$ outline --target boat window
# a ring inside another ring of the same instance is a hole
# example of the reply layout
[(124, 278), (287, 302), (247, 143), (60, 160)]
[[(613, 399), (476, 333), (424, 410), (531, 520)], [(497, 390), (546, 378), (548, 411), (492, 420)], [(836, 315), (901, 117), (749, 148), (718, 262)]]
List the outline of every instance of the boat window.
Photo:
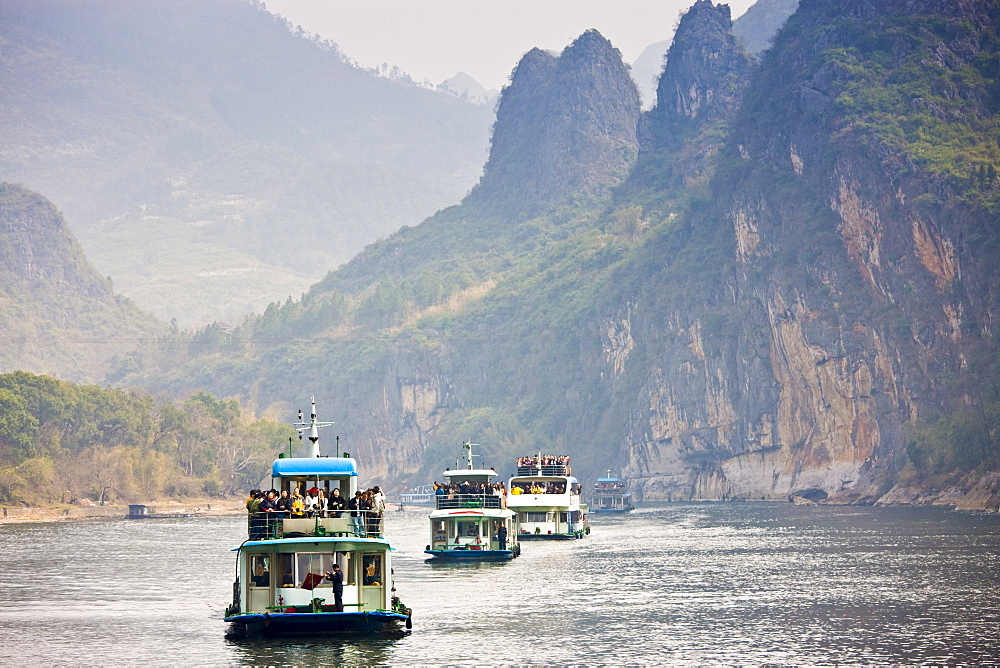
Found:
[(352, 566), (353, 557), (354, 553), (350, 552), (339, 552), (337, 555), (337, 563), (340, 564), (342, 572), (344, 573), (345, 580), (344, 584), (347, 585), (352, 586), (356, 584), (356, 579), (355, 572)]
[(432, 522), (432, 528), (433, 540), (438, 541), (443, 541), (447, 538), (445, 522), (441, 520)]
[(364, 585), (376, 586), (382, 584), (382, 555), (370, 554), (366, 554), (363, 558), (364, 580)]
[(270, 587), (270, 555), (253, 555), (251, 558), (250, 584), (254, 587)]
[(479, 521), (473, 522), (458, 522), (458, 536), (474, 537), (479, 535)]
[(280, 579), (277, 584), (281, 587), (294, 587), (296, 582), (295, 580), (294, 565), (293, 559), (294, 555), (290, 553), (282, 553), (278, 555), (278, 571)]
[(548, 517), (546, 512), (525, 512), (525, 522), (544, 522), (548, 521)]
[(328, 587), (332, 586), (330, 581), (324, 579), (324, 575), (332, 569), (333, 557), (331, 553), (303, 553), (296, 553), (296, 573), (295, 582), (300, 588), (309, 578), (312, 585), (320, 587), (324, 586)]

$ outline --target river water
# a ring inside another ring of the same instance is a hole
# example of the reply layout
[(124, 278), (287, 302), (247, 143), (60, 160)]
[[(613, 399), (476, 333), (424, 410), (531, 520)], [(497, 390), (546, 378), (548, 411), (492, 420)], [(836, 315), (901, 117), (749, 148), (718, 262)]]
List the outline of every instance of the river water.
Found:
[(580, 541), (525, 543), (521, 557), (508, 563), (453, 566), (426, 563), (422, 550), (427, 540), (427, 509), (386, 512), (386, 532), (397, 548), (394, 557), (396, 592), (413, 610), (413, 632), (398, 637), (349, 640), (240, 640), (227, 638), (221, 616), (230, 599), (235, 560), (230, 550), (244, 538), (245, 520), (239, 516), (152, 520), (104, 520), (0, 526), (0, 665), (250, 665), (255, 666), (368, 664), (414, 665), (669, 664), (994, 663), (1000, 661), (1000, 516), (958, 513), (936, 508), (858, 508), (763, 504), (676, 504), (641, 508), (627, 516), (592, 516), (592, 535)]

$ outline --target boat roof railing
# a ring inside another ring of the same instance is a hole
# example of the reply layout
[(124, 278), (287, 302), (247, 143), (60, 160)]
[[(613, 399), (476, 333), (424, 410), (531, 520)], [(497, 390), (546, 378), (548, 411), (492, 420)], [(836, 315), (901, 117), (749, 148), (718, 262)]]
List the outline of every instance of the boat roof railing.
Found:
[(563, 464), (545, 465), (540, 466), (536, 465), (522, 466), (517, 466), (517, 476), (537, 476), (541, 475), (556, 476), (566, 476), (571, 474), (571, 467)]
[(501, 497), (490, 494), (454, 494), (450, 495), (436, 495), (436, 508), (440, 510), (445, 509), (462, 509), (489, 508), (498, 509), (502, 507), (502, 502)]
[(509, 481), (511, 484), (535, 481), (562, 482), (567, 482), (571, 485), (579, 485), (578, 480), (574, 477), (568, 475), (558, 474), (529, 474), (525, 475), (518, 475), (511, 477)]

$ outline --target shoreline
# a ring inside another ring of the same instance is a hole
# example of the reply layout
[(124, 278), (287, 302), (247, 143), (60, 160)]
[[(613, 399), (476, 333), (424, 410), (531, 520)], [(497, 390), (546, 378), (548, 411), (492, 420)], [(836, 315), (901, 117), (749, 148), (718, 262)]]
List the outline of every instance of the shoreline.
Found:
[[(40, 522), (80, 521), (94, 519), (125, 518), (128, 513), (128, 504), (76, 506), (63, 504), (33, 506), (0, 506), (0, 525)], [(152, 501), (145, 504), (152, 512), (163, 513), (188, 513), (200, 515), (227, 515), (246, 514), (245, 501), (240, 499), (197, 498), (199, 499)]]

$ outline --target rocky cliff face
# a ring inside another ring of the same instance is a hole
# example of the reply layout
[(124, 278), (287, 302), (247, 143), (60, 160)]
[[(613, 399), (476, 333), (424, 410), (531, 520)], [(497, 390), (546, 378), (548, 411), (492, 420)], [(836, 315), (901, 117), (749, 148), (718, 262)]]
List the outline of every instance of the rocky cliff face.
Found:
[[(964, 238), (985, 223), (986, 213), (961, 201), (942, 184), (942, 178), (914, 165), (910, 156), (845, 118), (840, 102), (850, 76), (835, 61), (834, 50), (872, 48), (858, 41), (881, 29), (889, 33), (916, 14), (942, 11), (925, 4), (848, 2), (836, 5), (804, 0), (764, 65), (734, 123), (726, 154), (738, 166), (715, 179), (713, 195), (723, 203), (709, 223), (732, 234), (733, 260), (719, 264), (710, 307), (655, 314), (631, 330), (656, 329), (656, 339), (638, 343), (654, 347), (658, 361), (638, 398), (629, 432), (628, 469), (646, 499), (782, 498), (798, 494), (846, 502), (871, 503), (885, 495), (905, 461), (906, 433), (915, 420), (941, 406), (947, 399), (946, 381), (961, 372), (968, 342), (990, 336), (995, 296), (985, 275), (970, 276), (970, 266), (982, 264)], [(900, 30), (887, 48), (898, 59), (926, 57), (959, 71), (981, 52), (972, 31), (955, 30), (949, 39), (928, 42), (906, 38)], [(996, 34), (996, 14), (989, 20), (988, 3), (969, 3), (947, 10), (979, 24), (979, 35)], [(700, 107), (674, 95), (668, 111), (681, 117)], [(927, 210), (915, 203), (929, 194), (948, 205)], [(668, 91), (698, 89), (669, 84)], [(991, 112), (986, 104), (978, 112), (986, 119)]]
[[(757, 68), (729, 34), (729, 10), (701, 0), (681, 22), (661, 86), (661, 105), (645, 117), (641, 155), (627, 181), (600, 198), (619, 177), (621, 149), (633, 146), (638, 104), (632, 87), (621, 82), (618, 56), (597, 33), (587, 33), (559, 58), (536, 50), (525, 56), (501, 102), (492, 154), (480, 187), (463, 204), (382, 245), (330, 284), (361, 300), (389, 273), (401, 283), (460, 264), (480, 270), (480, 283), (388, 330), (333, 331), (309, 370), (286, 368), (302, 347), (296, 342), (262, 360), (272, 396), (307, 379), (337, 399), (348, 441), (380, 482), (426, 480), (435, 446), (490, 431), (497, 448), (567, 452), (582, 479), (611, 467), (621, 470), (642, 500), (799, 498), (853, 503), (960, 498), (962, 507), (988, 507), (998, 484), (991, 474), (941, 491), (904, 479), (912, 463), (907, 441), (916, 423), (959, 402), (975, 407), (978, 394), (955, 382), (973, 366), (974, 352), (996, 353), (991, 336), (1000, 303), (997, 275), (997, 180), (984, 163), (970, 171), (968, 158), (997, 161), (997, 0), (962, 0), (943, 8), (913, 0), (803, 0)], [(592, 197), (569, 216), (551, 211), (576, 192)], [(627, 234), (614, 221), (628, 209), (639, 223)], [(205, 378), (224, 397), (242, 389)]]
[(596, 31), (592, 30), (583, 34), (558, 56), (535, 48), (525, 54), (512, 75), (511, 83), (502, 92), (493, 133), (491, 152), (480, 184), (468, 198), (471, 204), (485, 203), (490, 207), (517, 217), (531, 216), (563, 200), (572, 193), (587, 197), (603, 194), (620, 181), (634, 163), (637, 153), (636, 125), (640, 110), (639, 95), (618, 50)]

